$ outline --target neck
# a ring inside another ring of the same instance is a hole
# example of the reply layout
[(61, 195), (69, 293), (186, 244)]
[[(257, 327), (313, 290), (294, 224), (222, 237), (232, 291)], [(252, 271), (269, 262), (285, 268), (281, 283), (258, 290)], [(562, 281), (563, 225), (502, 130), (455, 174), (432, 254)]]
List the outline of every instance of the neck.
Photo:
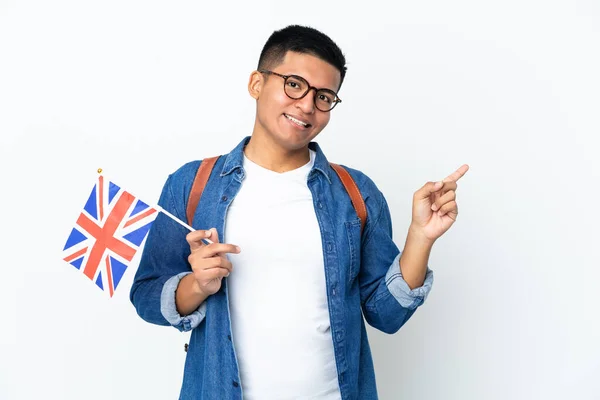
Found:
[(249, 142), (244, 149), (245, 154), (248, 159), (264, 168), (271, 170), (275, 172), (282, 173), (296, 169), (304, 165), (310, 161), (310, 155), (308, 145), (300, 149), (291, 151), (283, 148), (272, 141), (266, 140), (262, 135), (253, 133)]

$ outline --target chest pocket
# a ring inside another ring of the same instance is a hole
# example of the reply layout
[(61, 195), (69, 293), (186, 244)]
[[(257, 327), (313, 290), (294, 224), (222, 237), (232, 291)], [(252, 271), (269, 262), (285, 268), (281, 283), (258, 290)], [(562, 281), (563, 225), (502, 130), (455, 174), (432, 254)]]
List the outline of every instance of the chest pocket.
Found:
[(361, 220), (358, 219), (353, 221), (345, 222), (345, 228), (349, 246), (349, 270), (348, 283), (351, 285), (358, 275), (360, 267), (361, 247)]

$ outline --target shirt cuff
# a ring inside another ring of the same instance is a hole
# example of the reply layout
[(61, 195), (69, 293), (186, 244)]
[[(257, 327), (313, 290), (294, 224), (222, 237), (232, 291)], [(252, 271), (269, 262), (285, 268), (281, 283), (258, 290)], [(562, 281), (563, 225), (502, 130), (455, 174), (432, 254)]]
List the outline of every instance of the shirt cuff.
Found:
[(415, 288), (411, 290), (409, 286), (404, 279), (401, 272), (399, 263), (401, 254), (401, 252), (394, 260), (385, 277), (386, 285), (391, 293), (402, 306), (411, 310), (416, 308), (422, 304), (426, 299), (431, 289), (433, 282), (433, 271), (427, 268), (424, 284), (420, 287)]
[(203, 302), (195, 311), (188, 315), (182, 316), (177, 312), (175, 298), (175, 293), (181, 279), (192, 272), (183, 272), (172, 277), (165, 282), (161, 294), (161, 312), (164, 318), (174, 327), (183, 332), (190, 331), (199, 325), (205, 317), (206, 313), (206, 302)]

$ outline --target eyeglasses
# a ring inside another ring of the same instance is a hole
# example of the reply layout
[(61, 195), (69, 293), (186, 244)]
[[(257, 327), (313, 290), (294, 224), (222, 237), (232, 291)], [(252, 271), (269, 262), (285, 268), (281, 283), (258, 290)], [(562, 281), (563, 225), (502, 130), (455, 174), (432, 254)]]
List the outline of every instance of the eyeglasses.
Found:
[(289, 98), (297, 100), (303, 98), (310, 90), (314, 89), (316, 93), (314, 99), (314, 103), (317, 109), (323, 112), (330, 112), (336, 105), (342, 101), (333, 90), (321, 88), (321, 89), (312, 86), (302, 77), (295, 75), (284, 75), (268, 70), (259, 70), (259, 72), (266, 74), (272, 74), (280, 77), (284, 79), (284, 92)]

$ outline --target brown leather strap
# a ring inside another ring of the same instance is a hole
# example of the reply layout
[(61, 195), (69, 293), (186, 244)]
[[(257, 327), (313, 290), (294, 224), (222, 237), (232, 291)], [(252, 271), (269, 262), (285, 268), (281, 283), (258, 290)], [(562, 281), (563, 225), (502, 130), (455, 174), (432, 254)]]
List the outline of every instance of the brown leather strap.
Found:
[(206, 158), (201, 163), (196, 175), (189, 195), (186, 213), (188, 223), (191, 227), (195, 212), (198, 205), (204, 189), (214, 166), (219, 156), (216, 157)]
[(329, 163), (338, 175), (342, 183), (349, 195), (352, 203), (361, 221), (361, 234), (363, 230), (366, 223), (367, 215), (367, 209), (363, 198), (355, 182), (351, 176), (344, 167), (333, 163)]
[[(220, 156), (203, 159), (199, 167), (189, 195), (186, 213), (188, 224), (192, 225), (194, 215), (207, 182), (214, 166)], [(354, 180), (344, 167), (333, 163), (330, 164), (339, 177), (349, 196), (357, 214), (361, 221), (361, 234), (366, 223), (367, 215), (367, 209), (363, 198)]]

